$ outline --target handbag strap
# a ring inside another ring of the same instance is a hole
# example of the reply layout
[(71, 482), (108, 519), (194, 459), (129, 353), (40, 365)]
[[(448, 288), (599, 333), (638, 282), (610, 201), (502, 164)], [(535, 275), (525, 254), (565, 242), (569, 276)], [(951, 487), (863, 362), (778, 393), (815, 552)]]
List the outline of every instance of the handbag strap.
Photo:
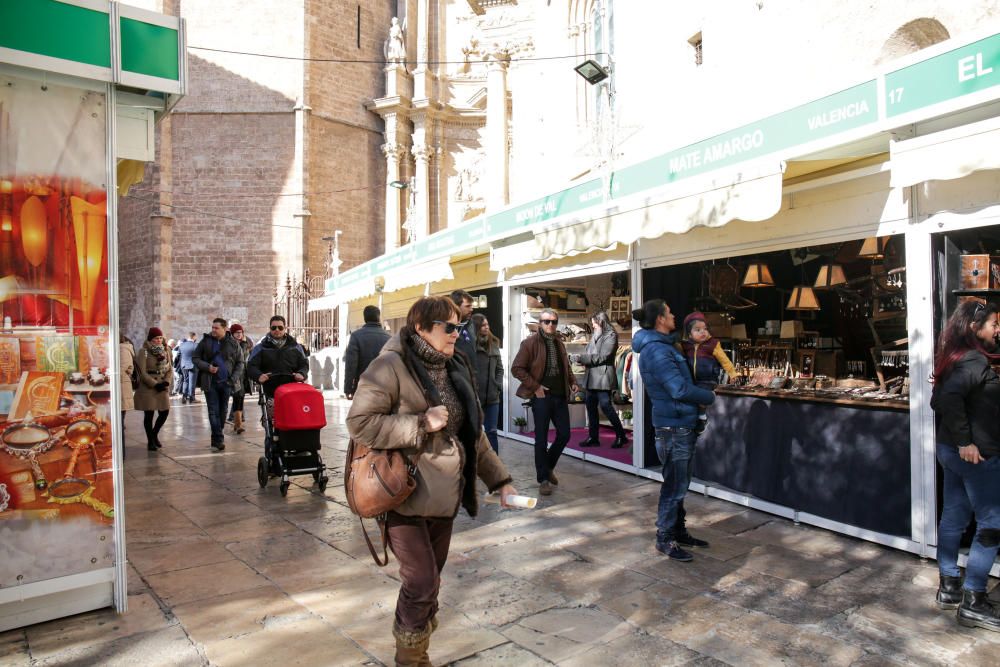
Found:
[(374, 546), (368, 534), (364, 524), (363, 518), (359, 517), (359, 521), (361, 525), (362, 531), (369, 550), (374, 560), (379, 567), (385, 567), (388, 563), (388, 559), (387, 546), (388, 542), (387, 537), (387, 521), (375, 519), (381, 527), (381, 545), (383, 553), (383, 559), (380, 559)]

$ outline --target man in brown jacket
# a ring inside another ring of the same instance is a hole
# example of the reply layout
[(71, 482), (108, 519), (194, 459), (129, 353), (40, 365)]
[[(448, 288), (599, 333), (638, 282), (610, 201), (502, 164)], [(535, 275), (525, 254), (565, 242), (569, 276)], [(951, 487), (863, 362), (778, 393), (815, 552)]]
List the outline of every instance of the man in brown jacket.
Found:
[[(576, 379), (572, 372), (565, 347), (557, 334), (558, 314), (548, 308), (540, 314), (538, 332), (524, 339), (511, 367), (511, 373), (521, 383), (516, 393), (519, 397), (530, 400), (534, 422), (536, 478), (540, 485), (539, 490), (540, 495), (551, 495), (553, 486), (559, 483), (553, 471), (570, 437), (570, 425), (568, 399), (572, 393), (578, 390)], [(550, 420), (556, 429), (556, 438), (550, 449), (547, 442)]]

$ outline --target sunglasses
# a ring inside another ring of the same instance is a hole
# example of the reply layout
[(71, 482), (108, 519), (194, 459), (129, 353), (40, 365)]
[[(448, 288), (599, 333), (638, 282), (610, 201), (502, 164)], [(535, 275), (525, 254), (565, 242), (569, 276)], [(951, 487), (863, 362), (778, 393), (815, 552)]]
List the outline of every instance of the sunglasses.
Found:
[(462, 323), (456, 323), (440, 321), (433, 321), (434, 324), (439, 324), (443, 327), (446, 334), (451, 335), (455, 333), (462, 327)]
[(282, 331), (286, 328), (285, 327), (280, 325), (272, 325), (274, 326), (270, 326), (270, 330), (273, 331)]
[(554, 325), (558, 324), (558, 319), (541, 319), (539, 324), (546, 325)]

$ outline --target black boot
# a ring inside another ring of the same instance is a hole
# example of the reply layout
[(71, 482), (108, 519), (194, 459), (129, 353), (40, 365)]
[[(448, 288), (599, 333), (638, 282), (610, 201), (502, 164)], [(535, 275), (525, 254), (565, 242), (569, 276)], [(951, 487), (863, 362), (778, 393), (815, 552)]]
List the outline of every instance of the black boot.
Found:
[(613, 448), (622, 448), (628, 445), (628, 439), (627, 435), (623, 433), (624, 434), (619, 435), (611, 446)]
[(593, 437), (589, 437), (581, 442), (579, 444), (580, 447), (599, 447), (600, 443), (598, 439)]
[(959, 624), (965, 627), (975, 627), (995, 631), (1000, 631), (1000, 610), (990, 602), (986, 592), (975, 592), (967, 590), (963, 590), (962, 600), (957, 612), (957, 619)]
[(674, 539), (668, 538), (666, 534), (657, 531), (656, 542), (656, 549), (673, 560), (681, 562), (689, 562), (693, 560), (693, 555), (681, 548)]
[(155, 452), (158, 448), (153, 435), (151, 433), (147, 433), (147, 450)]
[(676, 536), (676, 542), (680, 545), (686, 547), (692, 547), (705, 548), (709, 547), (709, 543), (707, 541), (696, 538), (686, 531)]
[(939, 608), (944, 609), (956, 609), (962, 601), (962, 578), (959, 576), (952, 576), (940, 575), (940, 581), (938, 590), (936, 596), (936, 601)]

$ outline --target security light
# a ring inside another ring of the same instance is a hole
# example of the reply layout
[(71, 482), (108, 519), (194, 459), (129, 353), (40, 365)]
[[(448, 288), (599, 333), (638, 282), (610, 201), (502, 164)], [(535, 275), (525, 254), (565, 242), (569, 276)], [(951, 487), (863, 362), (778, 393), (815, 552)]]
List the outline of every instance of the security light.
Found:
[(402, 190), (408, 188), (408, 183), (404, 181), (396, 180), (389, 183), (390, 187)]
[(574, 68), (577, 73), (592, 85), (599, 83), (609, 77), (609, 73), (607, 69), (599, 63), (592, 59), (588, 59)]

